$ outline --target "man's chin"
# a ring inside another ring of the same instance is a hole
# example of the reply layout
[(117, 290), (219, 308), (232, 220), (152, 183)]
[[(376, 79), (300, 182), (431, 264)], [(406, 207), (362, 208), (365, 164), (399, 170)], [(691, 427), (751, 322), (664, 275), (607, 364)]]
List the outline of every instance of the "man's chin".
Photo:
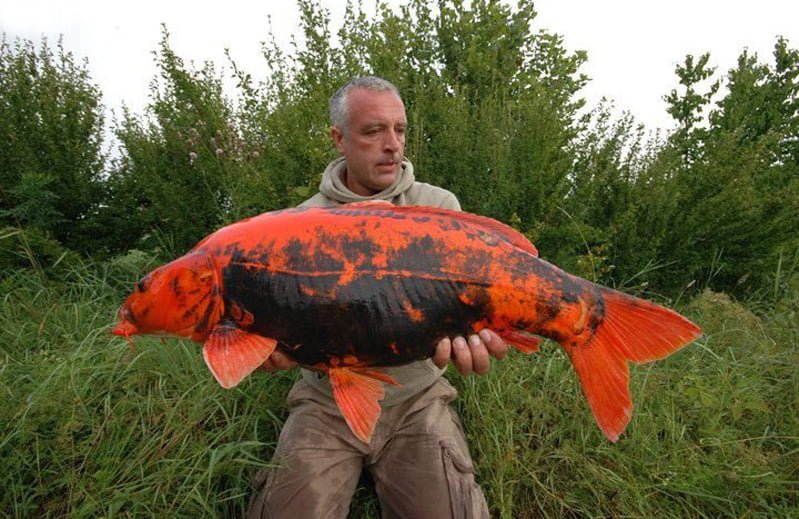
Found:
[(380, 186), (381, 191), (382, 190), (392, 186), (399, 176), (400, 171), (399, 166), (386, 167), (378, 166), (373, 177), (372, 177), (376, 186)]

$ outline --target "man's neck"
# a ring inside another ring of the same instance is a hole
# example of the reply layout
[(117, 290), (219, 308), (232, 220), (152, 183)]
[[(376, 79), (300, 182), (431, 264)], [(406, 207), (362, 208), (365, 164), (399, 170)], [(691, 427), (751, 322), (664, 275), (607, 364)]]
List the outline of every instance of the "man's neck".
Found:
[(346, 165), (341, 174), (341, 179), (344, 185), (353, 193), (362, 196), (372, 196), (378, 193), (379, 191), (369, 189), (364, 186), (360, 185), (360, 189), (354, 188), (350, 181)]

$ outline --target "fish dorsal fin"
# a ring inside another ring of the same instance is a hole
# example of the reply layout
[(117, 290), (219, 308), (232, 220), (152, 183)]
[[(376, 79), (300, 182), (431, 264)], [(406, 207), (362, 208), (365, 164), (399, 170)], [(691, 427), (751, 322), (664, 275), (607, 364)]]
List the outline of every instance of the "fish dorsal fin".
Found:
[(218, 382), (226, 389), (234, 387), (267, 360), (275, 349), (277, 340), (249, 333), (239, 328), (232, 323), (225, 322), (217, 325), (210, 333), (204, 344), (203, 355), (207, 365)]
[(420, 217), (441, 217), (453, 220), (460, 223), (465, 223), (479, 228), (537, 257), (538, 252), (535, 246), (522, 234), (509, 226), (491, 218), (470, 213), (426, 206), (396, 206), (383, 201), (362, 201), (346, 204), (348, 207), (356, 207), (360, 209), (372, 209), (384, 211), (392, 211), (409, 214)]
[(336, 403), (350, 429), (357, 438), (368, 444), (370, 440), (381, 411), (379, 401), (383, 399), (385, 393), (382, 383), (384, 382), (399, 385), (394, 379), (383, 373), (374, 370), (349, 367), (335, 367), (327, 370)]

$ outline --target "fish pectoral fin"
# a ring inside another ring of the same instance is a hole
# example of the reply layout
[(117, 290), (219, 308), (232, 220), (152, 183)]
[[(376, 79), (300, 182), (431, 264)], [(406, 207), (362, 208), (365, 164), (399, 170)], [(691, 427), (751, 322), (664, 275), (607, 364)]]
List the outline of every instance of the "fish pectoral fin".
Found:
[(356, 437), (365, 443), (369, 443), (377, 421), (381, 413), (379, 401), (384, 398), (385, 392), (382, 383), (384, 382), (399, 385), (393, 378), (379, 371), (363, 368), (336, 367), (327, 369), (335, 400), (350, 429)]
[(539, 350), (540, 339), (534, 335), (515, 330), (510, 330), (499, 333), (498, 334), (501, 338), (521, 352), (527, 354), (537, 353)]
[(277, 344), (276, 340), (247, 332), (233, 325), (227, 324), (219, 324), (211, 331), (204, 345), (203, 355), (207, 365), (214, 376), (221, 386), (227, 389), (234, 387), (267, 360), (275, 349)]

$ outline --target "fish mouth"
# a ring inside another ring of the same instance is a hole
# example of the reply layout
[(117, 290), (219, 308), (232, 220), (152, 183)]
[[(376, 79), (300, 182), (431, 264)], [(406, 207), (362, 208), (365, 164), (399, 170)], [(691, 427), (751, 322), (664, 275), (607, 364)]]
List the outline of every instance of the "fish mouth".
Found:
[(130, 341), (130, 336), (137, 333), (138, 331), (137, 327), (130, 321), (123, 317), (117, 325), (112, 329), (111, 334), (124, 337)]

